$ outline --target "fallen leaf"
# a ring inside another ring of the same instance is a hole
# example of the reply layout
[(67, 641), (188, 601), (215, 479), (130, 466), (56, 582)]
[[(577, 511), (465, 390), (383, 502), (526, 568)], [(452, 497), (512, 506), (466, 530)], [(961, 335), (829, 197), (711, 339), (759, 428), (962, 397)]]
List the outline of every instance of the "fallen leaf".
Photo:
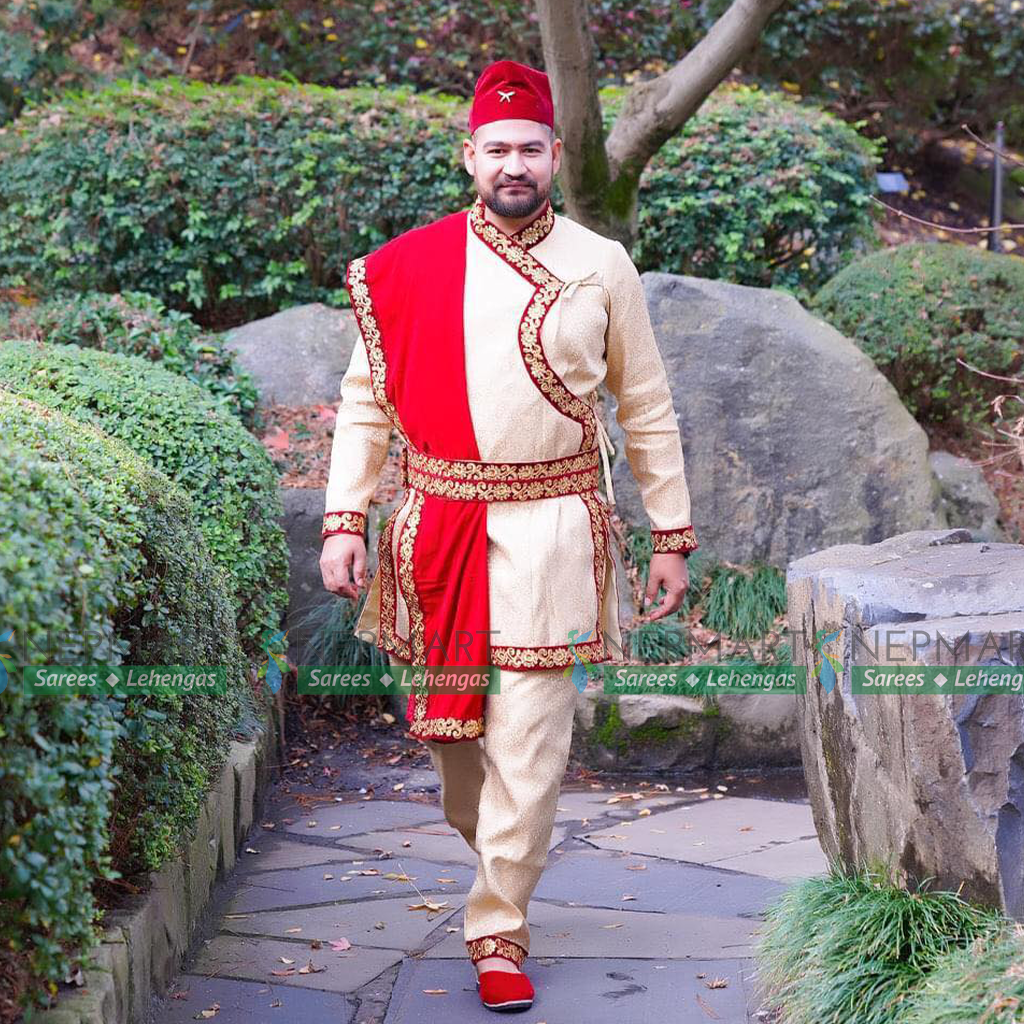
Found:
[(425, 899), (422, 903), (408, 905), (408, 909), (413, 910), (418, 910), (439, 911), (448, 906), (448, 901), (444, 901), (437, 903)]
[(342, 939), (331, 940), (330, 944), (333, 951), (343, 951), (351, 948), (351, 942), (346, 938), (340, 938)]
[(273, 970), (269, 973), (274, 976), (286, 977), (294, 975), (296, 973), (294, 968), (288, 968), (284, 970)]
[(295, 959), (290, 959), (283, 956), (278, 958), (280, 962), (287, 965), (291, 965), (295, 963)]
[(307, 964), (307, 965), (299, 969), (299, 974), (305, 974), (320, 973), (327, 970), (327, 966), (319, 967), (315, 967), (311, 960)]
[(728, 987), (729, 982), (727, 978), (717, 977), (717, 976), (709, 982), (704, 982), (709, 989), (716, 989)]
[(302, 931), (302, 927), (294, 927), (292, 928), (286, 929), (286, 934), (291, 934), (298, 933)]
[(443, 994), (447, 994), (448, 990), (446, 989), (422, 989), (423, 993), (432, 995)]

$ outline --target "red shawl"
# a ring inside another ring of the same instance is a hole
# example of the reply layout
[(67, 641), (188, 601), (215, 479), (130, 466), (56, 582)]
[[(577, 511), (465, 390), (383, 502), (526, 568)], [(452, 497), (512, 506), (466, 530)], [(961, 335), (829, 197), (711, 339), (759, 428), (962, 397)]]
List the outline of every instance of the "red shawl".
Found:
[[(406, 440), (418, 451), (448, 459), (480, 459), (468, 403), (464, 351), (464, 294), (468, 211), (460, 211), (398, 236), (360, 261), (365, 269), (365, 292), (361, 307), (356, 292), (362, 272), (348, 268), (347, 283), (367, 346), (376, 397)], [(414, 506), (403, 532), (405, 543), (412, 541), (413, 594), (402, 588), (410, 613), (412, 664), (489, 666), (490, 660), (490, 618), (487, 561), (487, 502), (480, 500), (449, 500), (418, 492), (418, 522)], [(484, 694), (449, 693), (410, 694), (407, 710), (412, 735), (445, 743), (483, 735)]]

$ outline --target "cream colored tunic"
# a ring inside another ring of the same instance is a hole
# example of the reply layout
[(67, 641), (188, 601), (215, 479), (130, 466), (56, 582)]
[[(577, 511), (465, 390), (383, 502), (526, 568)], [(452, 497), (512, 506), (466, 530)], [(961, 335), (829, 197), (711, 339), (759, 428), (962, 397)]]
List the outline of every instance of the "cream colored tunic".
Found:
[[(639, 275), (623, 245), (556, 213), (551, 231), (527, 251), (564, 284), (542, 324), (541, 343), (546, 361), (572, 394), (593, 406), (602, 380), (618, 400), (617, 419), (625, 435), (625, 455), (638, 483), (645, 510), (663, 551), (695, 548), (680, 433), (665, 368), (655, 340)], [(573, 664), (572, 641), (595, 662), (622, 656), (614, 563), (599, 516), (608, 517), (607, 500), (572, 494), (527, 501), (490, 502), (487, 512), (488, 562), (492, 644), (504, 651), (503, 665), (531, 669)], [(565, 393), (545, 394), (525, 358), (519, 335), (521, 318), (536, 289), (482, 239), (468, 225), (464, 301), (465, 360), (470, 412), (482, 461), (527, 461), (560, 458), (608, 441), (602, 424), (585, 444), (584, 425), (567, 415)], [(342, 383), (324, 512), (366, 512), (388, 453), (391, 423), (374, 399), (365, 340), (360, 334)], [(382, 573), (376, 573), (355, 633), (381, 647), (380, 589)], [(401, 588), (396, 586), (395, 638), (385, 622), (383, 646), (408, 655), (409, 611)], [(412, 487), (395, 513), (391, 538), (392, 580), (399, 579), (399, 543), (415, 491)]]

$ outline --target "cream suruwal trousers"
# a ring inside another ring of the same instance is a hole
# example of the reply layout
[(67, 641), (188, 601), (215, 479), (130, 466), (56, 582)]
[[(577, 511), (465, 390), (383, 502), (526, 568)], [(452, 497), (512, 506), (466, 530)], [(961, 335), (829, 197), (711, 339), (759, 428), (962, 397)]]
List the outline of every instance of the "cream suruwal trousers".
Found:
[[(424, 740), (442, 784), (442, 806), (447, 822), (460, 833), (478, 856), (477, 872), (466, 902), (464, 932), (468, 954), (473, 962), (487, 956), (501, 956), (521, 966), (529, 951), (528, 904), (546, 863), (561, 783), (568, 759), (578, 692), (569, 675), (562, 668), (547, 670), (500, 670), (500, 692), (485, 695), (485, 733), (482, 739), (444, 743)], [(391, 665), (411, 664), (390, 653)]]

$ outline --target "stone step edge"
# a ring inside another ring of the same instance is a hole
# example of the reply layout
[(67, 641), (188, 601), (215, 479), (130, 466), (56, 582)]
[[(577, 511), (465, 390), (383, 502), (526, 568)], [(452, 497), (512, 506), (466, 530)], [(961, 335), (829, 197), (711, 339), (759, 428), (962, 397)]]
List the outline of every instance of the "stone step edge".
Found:
[(195, 834), (178, 857), (150, 875), (150, 891), (132, 898), (110, 915), (100, 944), (86, 953), (93, 965), (83, 969), (86, 984), (77, 990), (63, 990), (52, 1008), (27, 1013), (24, 1019), (35, 1024), (144, 1024), (152, 1018), (152, 998), (163, 993), (180, 968), (201, 923), (215, 883), (233, 870), (239, 847), (247, 836), (279, 769), (283, 703), (276, 699), (270, 706), (254, 740), (231, 743), (226, 761), (195, 824)]

